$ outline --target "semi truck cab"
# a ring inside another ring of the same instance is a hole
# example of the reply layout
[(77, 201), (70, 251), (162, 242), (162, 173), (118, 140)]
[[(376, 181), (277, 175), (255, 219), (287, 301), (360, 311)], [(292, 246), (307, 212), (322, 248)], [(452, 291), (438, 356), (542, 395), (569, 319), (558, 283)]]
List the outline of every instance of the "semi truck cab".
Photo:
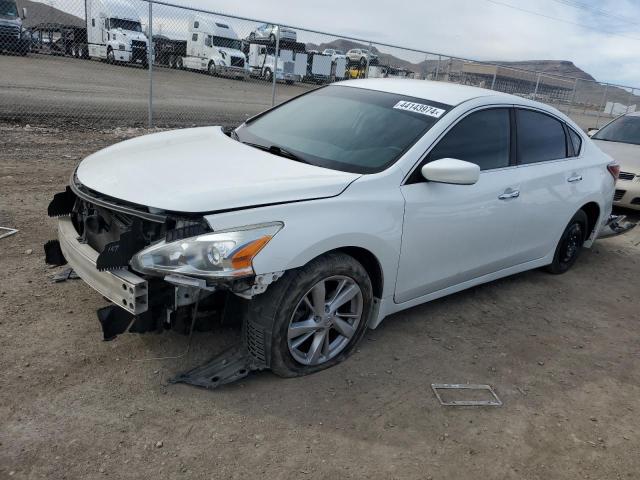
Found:
[(207, 71), (212, 75), (220, 75), (231, 76), (242, 79), (247, 78), (249, 73), (245, 55), (242, 51), (242, 42), (232, 28), (227, 24), (215, 19), (205, 18), (196, 16), (191, 19), (189, 26), (189, 34), (187, 40), (186, 55), (182, 60), (182, 67), (190, 69)]
[(27, 14), (26, 8), (22, 8), (22, 15), (19, 14), (15, 0), (0, 0), (0, 51), (4, 50), (27, 55), (30, 43), (29, 38), (29, 34), (23, 29), (23, 20)]
[(142, 29), (140, 17), (131, 4), (124, 0), (86, 0), (87, 12), (87, 32), (89, 57), (103, 59), (110, 63), (120, 62), (129, 63), (140, 63), (146, 68), (148, 61), (148, 40)]

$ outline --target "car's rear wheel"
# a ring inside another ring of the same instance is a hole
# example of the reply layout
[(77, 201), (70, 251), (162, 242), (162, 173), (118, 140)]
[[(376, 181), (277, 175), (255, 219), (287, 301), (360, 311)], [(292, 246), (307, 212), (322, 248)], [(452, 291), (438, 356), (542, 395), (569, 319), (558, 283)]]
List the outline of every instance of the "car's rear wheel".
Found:
[(273, 324), (273, 337), (271, 343), (271, 370), (280, 376), (289, 377), (305, 375), (331, 367), (347, 358), (364, 334), (372, 311), (373, 297), (371, 281), (364, 267), (352, 257), (342, 253), (331, 253), (315, 259), (305, 266), (288, 272), (265, 292), (252, 300), (254, 314), (271, 317)]
[(573, 217), (565, 229), (560, 239), (556, 248), (553, 261), (546, 269), (551, 273), (556, 274), (560, 274), (564, 273), (570, 269), (578, 258), (587, 235), (588, 221), (588, 217), (584, 211), (580, 210)]

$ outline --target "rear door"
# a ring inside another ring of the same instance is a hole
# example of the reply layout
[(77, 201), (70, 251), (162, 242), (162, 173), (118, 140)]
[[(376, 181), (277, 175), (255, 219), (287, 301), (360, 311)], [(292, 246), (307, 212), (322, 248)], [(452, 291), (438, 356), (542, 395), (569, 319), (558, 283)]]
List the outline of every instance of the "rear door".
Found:
[(517, 140), (517, 157), (518, 169), (521, 173), (521, 189), (520, 200), (522, 217), (514, 239), (518, 262), (522, 263), (540, 259), (554, 250), (561, 235), (569, 220), (580, 207), (576, 202), (583, 196), (579, 194), (585, 173), (579, 151), (574, 152), (569, 128), (561, 120), (541, 111), (530, 109), (516, 108)]
[[(518, 202), (519, 183), (518, 170), (513, 163), (513, 139), (511, 129), (511, 109), (507, 107), (477, 109), (461, 119), (440, 139), (401, 189), (406, 201), (401, 252), (395, 297), (396, 302), (400, 303), (429, 294), (502, 269), (513, 265), (513, 241), (514, 229), (519, 217)], [(481, 167), (480, 179), (475, 185), (458, 185), (428, 182), (421, 176), (420, 169), (425, 163), (442, 158), (454, 158), (475, 163)]]

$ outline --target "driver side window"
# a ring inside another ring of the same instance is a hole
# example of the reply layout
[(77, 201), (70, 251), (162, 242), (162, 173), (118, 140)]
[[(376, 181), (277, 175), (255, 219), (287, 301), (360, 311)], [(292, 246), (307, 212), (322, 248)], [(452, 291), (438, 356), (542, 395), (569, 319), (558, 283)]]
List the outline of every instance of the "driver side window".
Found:
[(472, 113), (460, 121), (442, 138), (429, 154), (428, 161), (432, 161), (444, 158), (452, 158), (473, 163), (479, 166), (481, 170), (487, 170), (506, 167), (510, 165), (510, 146), (511, 142), (510, 125), (510, 113), (508, 108), (493, 108)]

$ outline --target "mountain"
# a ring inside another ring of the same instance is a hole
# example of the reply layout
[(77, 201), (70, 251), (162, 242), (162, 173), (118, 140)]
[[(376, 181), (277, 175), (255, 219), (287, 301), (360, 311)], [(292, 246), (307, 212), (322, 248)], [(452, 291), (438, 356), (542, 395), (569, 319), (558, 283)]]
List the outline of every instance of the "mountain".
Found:
[(27, 10), (27, 17), (25, 21), (26, 28), (45, 23), (57, 23), (81, 27), (85, 27), (85, 20), (79, 17), (70, 14), (46, 4), (29, 0), (17, 0), (17, 5), (20, 12), (24, 6)]

